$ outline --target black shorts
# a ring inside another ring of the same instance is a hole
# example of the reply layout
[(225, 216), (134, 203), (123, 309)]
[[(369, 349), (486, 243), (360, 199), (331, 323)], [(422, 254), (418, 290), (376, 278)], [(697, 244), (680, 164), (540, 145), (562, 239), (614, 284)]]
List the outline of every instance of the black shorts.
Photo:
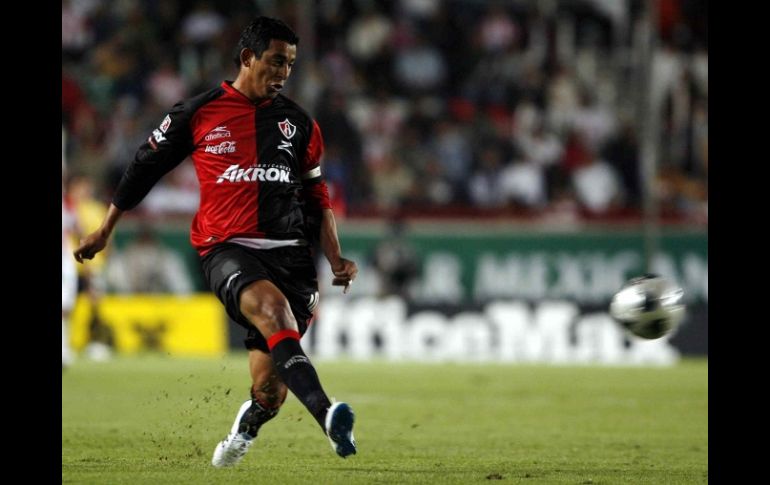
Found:
[(300, 335), (304, 335), (310, 322), (319, 297), (315, 264), (309, 247), (293, 246), (264, 250), (258, 250), (231, 243), (224, 243), (214, 247), (211, 251), (201, 258), (203, 270), (210, 288), (224, 305), (227, 312), (232, 320), (247, 329), (248, 333), (244, 343), (248, 350), (257, 349), (269, 352), (266, 340), (261, 334), (240, 312), (239, 297), (242, 290), (252, 283), (259, 280), (269, 280), (282, 292), (287, 299), (297, 323)]

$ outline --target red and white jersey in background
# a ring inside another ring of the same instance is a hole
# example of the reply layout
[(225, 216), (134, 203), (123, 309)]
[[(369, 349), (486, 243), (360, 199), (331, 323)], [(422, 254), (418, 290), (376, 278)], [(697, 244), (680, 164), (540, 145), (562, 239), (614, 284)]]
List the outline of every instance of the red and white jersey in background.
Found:
[(73, 308), (77, 293), (77, 272), (73, 255), (72, 238), (76, 230), (76, 218), (74, 212), (63, 197), (62, 199), (62, 312), (68, 312)]

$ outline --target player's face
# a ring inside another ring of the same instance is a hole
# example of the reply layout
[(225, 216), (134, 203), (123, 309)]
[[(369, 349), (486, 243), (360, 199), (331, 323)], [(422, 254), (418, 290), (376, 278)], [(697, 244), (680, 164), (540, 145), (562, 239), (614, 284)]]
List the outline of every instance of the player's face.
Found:
[(269, 97), (273, 98), (281, 91), (290, 74), (296, 58), (296, 53), (297, 47), (284, 41), (272, 39), (267, 50), (264, 51), (260, 59), (253, 58), (253, 62), (250, 68), (252, 75), (251, 77), (254, 83), (253, 87), (257, 96), (261, 98)]

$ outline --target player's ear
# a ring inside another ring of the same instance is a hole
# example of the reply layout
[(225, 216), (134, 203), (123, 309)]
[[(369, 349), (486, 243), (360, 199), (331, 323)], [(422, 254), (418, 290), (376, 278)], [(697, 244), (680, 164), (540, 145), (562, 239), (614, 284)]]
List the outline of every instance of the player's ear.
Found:
[(251, 49), (247, 48), (243, 48), (240, 53), (240, 60), (242, 65), (246, 67), (250, 67), (251, 63), (255, 60), (255, 54)]

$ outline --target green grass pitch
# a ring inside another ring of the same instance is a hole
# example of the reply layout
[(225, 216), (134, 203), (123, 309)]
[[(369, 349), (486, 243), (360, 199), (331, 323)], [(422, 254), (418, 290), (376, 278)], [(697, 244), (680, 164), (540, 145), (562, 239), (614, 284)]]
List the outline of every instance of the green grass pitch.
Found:
[(214, 446), (228, 431), (239, 405), (248, 398), (247, 355), (236, 353), (217, 359), (185, 359), (157, 356), (123, 357), (104, 363), (80, 361), (62, 374), (62, 482), (105, 484), (376, 484), (511, 483), (534, 484), (687, 484), (708, 483), (708, 360), (686, 360), (673, 367), (574, 367), (507, 365), (320, 362), (316, 365), (327, 393), (351, 404), (356, 414), (357, 455), (344, 460), (336, 456), (315, 422), (291, 394), (280, 414), (263, 427), (257, 442), (238, 467), (217, 470), (209, 464)]

